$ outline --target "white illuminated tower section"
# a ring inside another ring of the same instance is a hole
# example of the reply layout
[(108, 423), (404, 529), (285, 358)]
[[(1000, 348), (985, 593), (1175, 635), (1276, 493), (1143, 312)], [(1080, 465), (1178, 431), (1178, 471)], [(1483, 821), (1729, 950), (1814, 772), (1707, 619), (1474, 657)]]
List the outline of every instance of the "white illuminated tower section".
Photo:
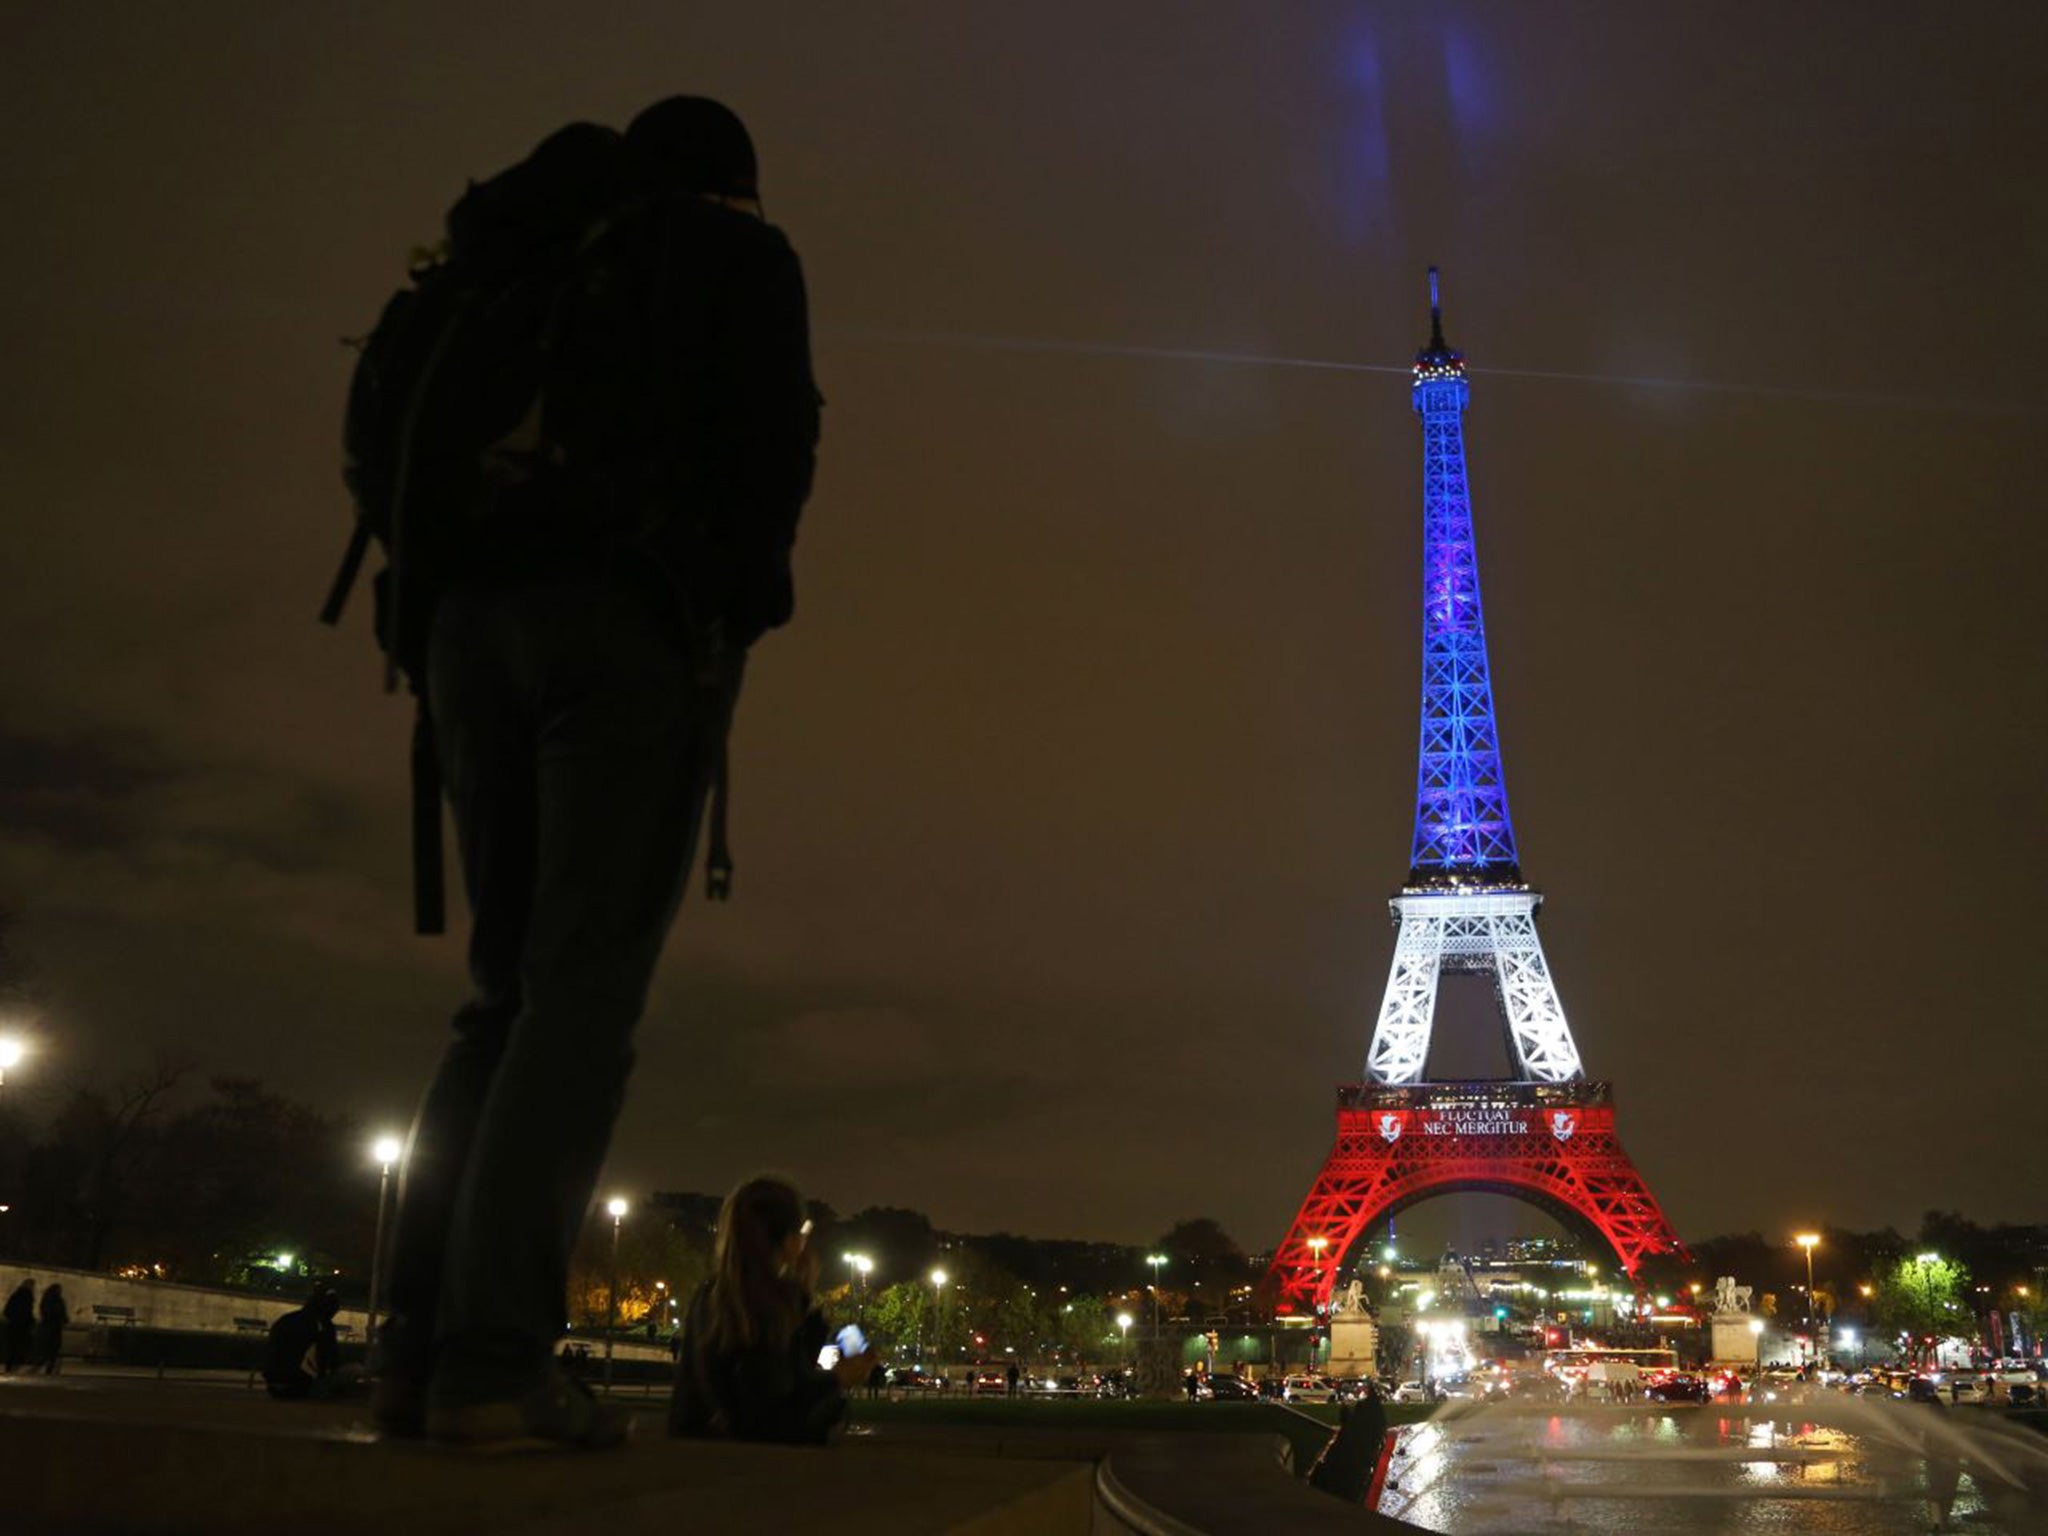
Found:
[(1424, 637), (1419, 771), (1411, 869), (1404, 889), (1390, 904), (1399, 929), (1391, 971), (1367, 1057), (1367, 1077), (1381, 1084), (1408, 1084), (1423, 1080), (1442, 971), (1491, 972), (1517, 1074), (1524, 1081), (1558, 1083), (1583, 1077), (1580, 1060), (1546, 962), (1535, 921), (1541, 898), (1521, 877), (1499, 748), (1461, 422), (1470, 397), (1462, 356), (1444, 342), (1437, 269), (1431, 268), (1431, 340), (1416, 359), (1412, 400), (1424, 432)]

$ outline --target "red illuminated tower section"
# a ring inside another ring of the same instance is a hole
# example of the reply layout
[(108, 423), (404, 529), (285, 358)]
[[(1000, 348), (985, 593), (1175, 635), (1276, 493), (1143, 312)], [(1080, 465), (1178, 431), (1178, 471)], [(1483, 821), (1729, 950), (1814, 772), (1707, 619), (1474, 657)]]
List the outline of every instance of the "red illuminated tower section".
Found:
[[(1366, 1061), (1366, 1081), (1339, 1087), (1336, 1143), (1272, 1261), (1276, 1310), (1300, 1314), (1325, 1309), (1345, 1256), (1373, 1224), (1424, 1198), (1461, 1189), (1518, 1196), (1605, 1243), (1632, 1277), (1646, 1255), (1683, 1250), (1615, 1133), (1611, 1086), (1586, 1079), (1536, 928), (1543, 897), (1524, 881), (1509, 808), (1492, 687), (1461, 423), (1470, 398), (1462, 357), (1444, 339), (1436, 269), (1430, 269), (1431, 336), (1416, 360), (1412, 399), (1424, 436), (1424, 631), (1420, 760), (1411, 865), (1405, 886), (1390, 904), (1398, 930), (1390, 975)], [(1425, 1075), (1440, 976), (1446, 971), (1486, 973), (1492, 981), (1514, 1076), (1497, 1080), (1430, 1082)]]

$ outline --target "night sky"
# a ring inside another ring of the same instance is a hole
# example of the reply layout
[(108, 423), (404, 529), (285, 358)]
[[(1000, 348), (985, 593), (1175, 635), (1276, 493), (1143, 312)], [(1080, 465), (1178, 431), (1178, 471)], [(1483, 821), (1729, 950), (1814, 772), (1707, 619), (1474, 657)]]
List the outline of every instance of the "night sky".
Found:
[[(1473, 368), (1467, 438), (1509, 787), (1551, 961), (1588, 1070), (1617, 1082), (1622, 1136), (1681, 1233), (1916, 1223), (1935, 1204), (1988, 1220), (2042, 1220), (2043, 948), (2048, 681), (2042, 599), (2048, 9), (2038, 4), (1081, 4), (192, 4), (10, 7), (0, 130), (0, 893), (42, 975), (37, 1056), (7, 1086), (44, 1095), (175, 1048), (374, 1125), (403, 1123), (461, 993), (461, 941), (410, 936), (404, 704), (382, 696), (363, 602), (338, 636), (312, 621), (347, 529), (336, 442), (349, 351), (455, 194), (575, 116), (614, 122), (679, 89), (726, 98), (755, 131), (768, 209), (806, 259), (827, 435), (799, 550), (798, 622), (758, 648), (735, 740), (736, 902), (687, 906), (666, 958), (607, 1186), (714, 1189), (770, 1165), (837, 1205), (921, 1206), (942, 1226), (1146, 1241), (1178, 1217), (1211, 1213), (1252, 1249), (1276, 1242), (1330, 1144), (1333, 1083), (1358, 1077), (1393, 945), (1385, 904), (1408, 864), (1419, 674), (1420, 446), (1405, 366), (1426, 335), (1424, 267), (1444, 268), (1447, 331)], [(1440, 1012), (1434, 1076), (1504, 1069), (1484, 990)], [(1549, 1229), (1528, 1207), (1435, 1204), (1447, 1233)]]

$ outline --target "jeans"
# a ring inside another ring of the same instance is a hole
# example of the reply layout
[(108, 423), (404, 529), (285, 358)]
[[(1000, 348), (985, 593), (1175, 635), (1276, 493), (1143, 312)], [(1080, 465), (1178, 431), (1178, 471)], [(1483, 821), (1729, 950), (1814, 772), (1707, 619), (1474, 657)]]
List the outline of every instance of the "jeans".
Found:
[(431, 1381), (435, 1397), (459, 1403), (513, 1397), (535, 1386), (566, 1323), (567, 1269), (621, 1105), (634, 1054), (632, 1041), (661, 948), (687, 883), (716, 749), (737, 690), (738, 669), (709, 684), (657, 604), (622, 577), (594, 567), (457, 588), (442, 597), (429, 645), (429, 697), (473, 922), (468, 961), (475, 993), (454, 1017), (454, 1036), (419, 1108), (408, 1143), (395, 1228), (385, 1371)]

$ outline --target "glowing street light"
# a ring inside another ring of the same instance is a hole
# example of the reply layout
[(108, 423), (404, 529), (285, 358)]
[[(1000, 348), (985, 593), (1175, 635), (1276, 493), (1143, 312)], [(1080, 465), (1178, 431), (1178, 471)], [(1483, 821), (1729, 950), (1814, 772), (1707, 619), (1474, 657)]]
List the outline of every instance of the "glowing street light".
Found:
[(619, 1263), (620, 1234), (623, 1219), (630, 1209), (628, 1201), (619, 1195), (607, 1200), (606, 1211), (611, 1216), (613, 1224), (605, 1349), (604, 1388), (608, 1394), (612, 1386), (615, 1333), (618, 1311)]
[(1156, 1343), (1161, 1331), (1160, 1302), (1158, 1285), (1159, 1271), (1168, 1261), (1167, 1256), (1160, 1254), (1149, 1254), (1144, 1261), (1152, 1271), (1152, 1282), (1151, 1286), (1153, 1299), (1154, 1323), (1153, 1335)]
[(934, 1355), (942, 1355), (944, 1311), (943, 1293), (949, 1279), (947, 1272), (942, 1268), (933, 1268), (928, 1276), (934, 1289)]
[(1813, 1251), (1820, 1241), (1820, 1234), (1803, 1231), (1795, 1235), (1794, 1240), (1803, 1251), (1805, 1257), (1807, 1278), (1806, 1295), (1806, 1324), (1809, 1334), (1815, 1338), (1814, 1346), (1817, 1356), (1819, 1353), (1819, 1340), (1814, 1334), (1816, 1316), (1813, 1292)]
[(26, 1054), (26, 1046), (20, 1037), (11, 1034), (0, 1036), (0, 1087), (4, 1087), (6, 1072), (16, 1067)]
[(865, 1301), (868, 1277), (873, 1267), (873, 1260), (865, 1254), (845, 1253), (841, 1257), (857, 1274), (859, 1285), (859, 1297), (857, 1307), (857, 1320), (864, 1325)]
[(1314, 1259), (1315, 1290), (1320, 1291), (1321, 1272), (1324, 1253), (1329, 1243), (1327, 1236), (1319, 1234), (1306, 1238), (1306, 1245), (1312, 1252)]
[(1128, 1368), (1129, 1353), (1128, 1348), (1128, 1334), (1133, 1322), (1131, 1314), (1127, 1312), (1119, 1312), (1115, 1320), (1121, 1335), (1120, 1350), (1126, 1369)]
[(365, 1338), (367, 1345), (375, 1345), (381, 1296), (381, 1281), (383, 1250), (389, 1184), (392, 1167), (401, 1159), (404, 1144), (395, 1136), (385, 1135), (377, 1138), (371, 1145), (371, 1156), (381, 1167)]

